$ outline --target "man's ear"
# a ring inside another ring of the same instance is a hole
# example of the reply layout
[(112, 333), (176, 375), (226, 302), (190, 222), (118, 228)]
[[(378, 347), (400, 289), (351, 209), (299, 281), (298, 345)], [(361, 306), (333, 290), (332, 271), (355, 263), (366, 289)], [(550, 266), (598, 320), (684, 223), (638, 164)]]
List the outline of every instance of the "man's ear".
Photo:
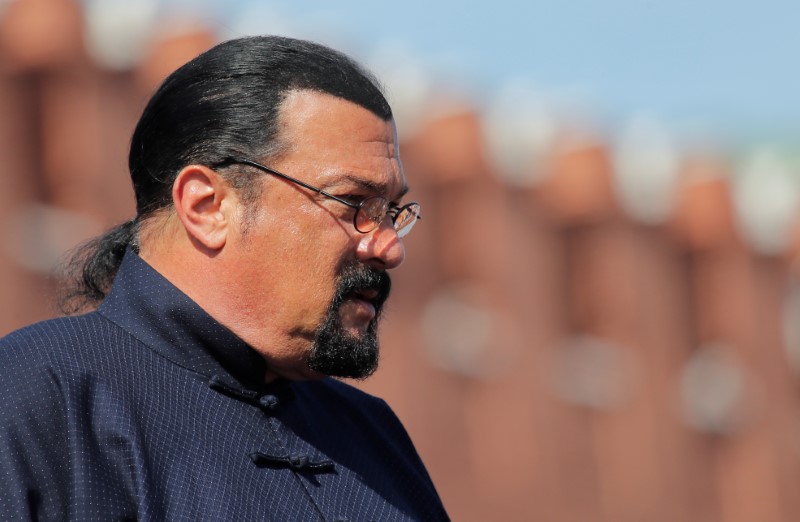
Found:
[(237, 201), (235, 193), (227, 183), (217, 172), (203, 165), (190, 165), (183, 168), (174, 181), (172, 190), (173, 202), (177, 213), (189, 237), (195, 244), (199, 244), (211, 251), (217, 251), (225, 245), (232, 226)]

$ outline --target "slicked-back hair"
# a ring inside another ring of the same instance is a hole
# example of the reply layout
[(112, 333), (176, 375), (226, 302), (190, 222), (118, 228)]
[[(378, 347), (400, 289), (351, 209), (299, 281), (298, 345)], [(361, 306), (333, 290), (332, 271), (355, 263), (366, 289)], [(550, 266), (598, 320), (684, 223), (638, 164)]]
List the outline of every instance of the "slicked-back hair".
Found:
[[(235, 157), (268, 159), (277, 156), (287, 144), (281, 142), (279, 120), (282, 104), (288, 93), (297, 90), (307, 90), (325, 93), (353, 102), (386, 121), (392, 119), (392, 112), (376, 79), (355, 61), (340, 52), (313, 42), (277, 36), (260, 36), (236, 39), (221, 43), (173, 72), (161, 85), (147, 104), (132, 136), (129, 158), (129, 168), (136, 199), (136, 217), (82, 246), (73, 255), (68, 265), (68, 285), (62, 297), (62, 308), (69, 314), (101, 302), (109, 290), (127, 248), (138, 249), (138, 230), (141, 222), (172, 205), (172, 186), (177, 175), (186, 165), (197, 164), (215, 166)], [(258, 174), (242, 169), (224, 169), (224, 175), (246, 202), (253, 200), (259, 185)]]

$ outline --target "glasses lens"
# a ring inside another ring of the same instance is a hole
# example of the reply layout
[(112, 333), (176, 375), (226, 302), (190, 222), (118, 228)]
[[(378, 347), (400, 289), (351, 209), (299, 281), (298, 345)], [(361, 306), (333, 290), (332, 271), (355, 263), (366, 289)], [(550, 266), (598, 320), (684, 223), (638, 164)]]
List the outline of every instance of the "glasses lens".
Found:
[(355, 227), (359, 232), (366, 233), (371, 231), (378, 227), (381, 223), (388, 210), (388, 202), (383, 198), (379, 196), (375, 196), (367, 199), (362, 202), (355, 216)]
[(409, 233), (418, 220), (421, 207), (418, 203), (410, 203), (402, 208), (400, 208), (394, 220), (394, 227), (397, 233), (398, 237), (402, 238)]

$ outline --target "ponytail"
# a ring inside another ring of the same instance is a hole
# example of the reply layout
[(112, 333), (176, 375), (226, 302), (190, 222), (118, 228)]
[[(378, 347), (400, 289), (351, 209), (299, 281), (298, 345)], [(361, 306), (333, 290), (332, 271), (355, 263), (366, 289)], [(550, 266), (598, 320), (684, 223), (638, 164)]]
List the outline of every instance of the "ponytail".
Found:
[(67, 314), (73, 314), (95, 308), (100, 304), (109, 291), (128, 247), (138, 251), (138, 218), (134, 218), (112, 229), (103, 235), (93, 239), (76, 248), (69, 257), (65, 269), (65, 284), (60, 300), (60, 309)]

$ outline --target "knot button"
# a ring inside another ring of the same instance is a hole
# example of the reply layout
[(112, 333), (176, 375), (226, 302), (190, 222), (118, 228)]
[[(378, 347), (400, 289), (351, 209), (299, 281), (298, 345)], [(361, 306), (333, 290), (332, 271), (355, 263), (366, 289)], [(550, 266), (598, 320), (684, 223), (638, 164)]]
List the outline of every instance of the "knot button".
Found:
[(289, 462), (290, 466), (294, 469), (299, 470), (304, 469), (307, 465), (308, 467), (309, 459), (307, 456), (294, 455), (289, 457)]
[(271, 410), (275, 409), (279, 403), (278, 397), (270, 394), (260, 396), (259, 403), (264, 409)]

